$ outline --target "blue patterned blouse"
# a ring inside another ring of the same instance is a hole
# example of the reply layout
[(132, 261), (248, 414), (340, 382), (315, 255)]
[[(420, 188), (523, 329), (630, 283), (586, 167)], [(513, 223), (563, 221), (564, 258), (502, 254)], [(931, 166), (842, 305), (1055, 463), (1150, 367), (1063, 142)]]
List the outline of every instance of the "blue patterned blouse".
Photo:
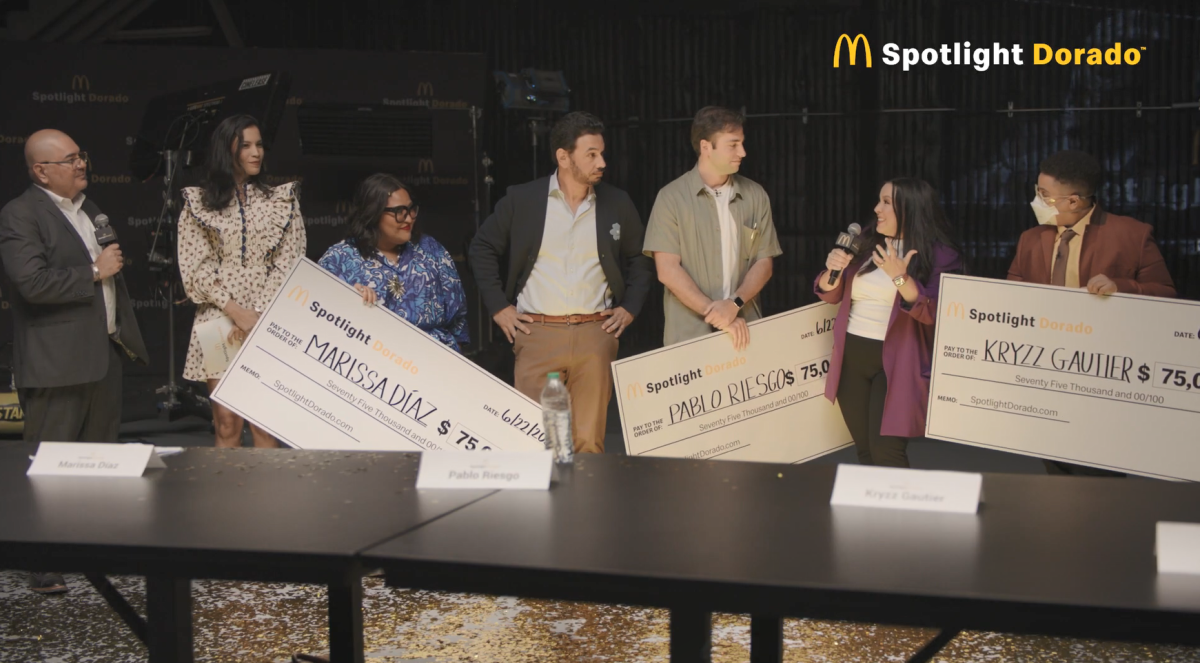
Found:
[(347, 241), (339, 242), (328, 249), (318, 262), (321, 267), (352, 285), (367, 284), (374, 290), (379, 303), (448, 346), (461, 352), (459, 345), (469, 341), (465, 295), (462, 283), (448, 251), (429, 235), (423, 235), (416, 244), (409, 242), (401, 253), (397, 264), (391, 264), (376, 250), (372, 259), (364, 260), (356, 248)]

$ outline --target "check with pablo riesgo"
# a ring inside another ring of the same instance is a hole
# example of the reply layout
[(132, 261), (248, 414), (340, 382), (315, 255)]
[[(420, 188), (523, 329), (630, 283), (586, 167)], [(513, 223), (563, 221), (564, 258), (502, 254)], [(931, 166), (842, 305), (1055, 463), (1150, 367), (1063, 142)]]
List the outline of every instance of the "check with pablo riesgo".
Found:
[(307, 259), (300, 260), (237, 353), (211, 397), (293, 447), (307, 449), (394, 451), (456, 450), (471, 451), (544, 451), (541, 406), (382, 306), (366, 307), (352, 287)]
[(1076, 289), (944, 274), (941, 282), (926, 433), (928, 437), (1129, 473), (1168, 479), (1200, 481), (1200, 302), (1120, 294), (1102, 297)]
[(848, 446), (852, 442), (839, 409), (824, 398), (825, 380), (830, 367), (836, 306), (820, 303), (749, 323), (751, 344), (740, 354), (733, 349), (728, 333), (719, 332), (612, 363), (626, 448), (633, 455), (789, 463), (804, 462)]

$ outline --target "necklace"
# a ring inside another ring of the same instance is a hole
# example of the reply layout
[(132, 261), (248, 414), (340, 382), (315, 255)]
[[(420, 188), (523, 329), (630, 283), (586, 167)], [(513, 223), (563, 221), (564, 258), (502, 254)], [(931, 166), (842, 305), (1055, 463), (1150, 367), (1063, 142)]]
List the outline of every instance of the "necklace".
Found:
[[(404, 283), (400, 280), (399, 275), (393, 273), (387, 279), (385, 287), (390, 295), (397, 299), (403, 298), (406, 290)], [(390, 267), (391, 263), (383, 252), (379, 251), (382, 262), (385, 268)], [(396, 269), (399, 270), (400, 266), (400, 256), (397, 252)]]
[(402, 298), (405, 292), (405, 286), (399, 279), (397, 276), (391, 276), (387, 283), (387, 288), (390, 294), (396, 298)]

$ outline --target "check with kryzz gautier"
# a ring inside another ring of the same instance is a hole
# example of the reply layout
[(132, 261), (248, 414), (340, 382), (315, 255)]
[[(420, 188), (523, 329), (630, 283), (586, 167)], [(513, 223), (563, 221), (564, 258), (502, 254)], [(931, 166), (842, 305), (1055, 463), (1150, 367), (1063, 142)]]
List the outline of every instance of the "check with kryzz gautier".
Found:
[(1165, 479), (1200, 480), (1200, 324), (1200, 302), (1119, 294), (1101, 297), (1083, 290), (944, 274), (941, 285), (926, 434), (939, 439)]

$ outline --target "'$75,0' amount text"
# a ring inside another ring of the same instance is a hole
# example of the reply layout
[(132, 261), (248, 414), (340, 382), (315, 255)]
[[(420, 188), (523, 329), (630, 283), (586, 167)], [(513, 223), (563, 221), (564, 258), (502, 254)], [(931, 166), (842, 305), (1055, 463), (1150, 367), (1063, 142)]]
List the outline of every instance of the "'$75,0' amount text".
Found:
[[(454, 429), (451, 440), (459, 449), (470, 451), (478, 450), (485, 451), (491, 451), (492, 449), (486, 442), (474, 435), (464, 427), (459, 426)], [(438, 435), (446, 435), (451, 430), (451, 422), (447, 420), (443, 420), (439, 425), (438, 430)]]
[(1158, 378), (1155, 382), (1155, 387), (1183, 391), (1195, 391), (1200, 393), (1200, 369), (1190, 367), (1165, 364), (1155, 364), (1156, 374)]

